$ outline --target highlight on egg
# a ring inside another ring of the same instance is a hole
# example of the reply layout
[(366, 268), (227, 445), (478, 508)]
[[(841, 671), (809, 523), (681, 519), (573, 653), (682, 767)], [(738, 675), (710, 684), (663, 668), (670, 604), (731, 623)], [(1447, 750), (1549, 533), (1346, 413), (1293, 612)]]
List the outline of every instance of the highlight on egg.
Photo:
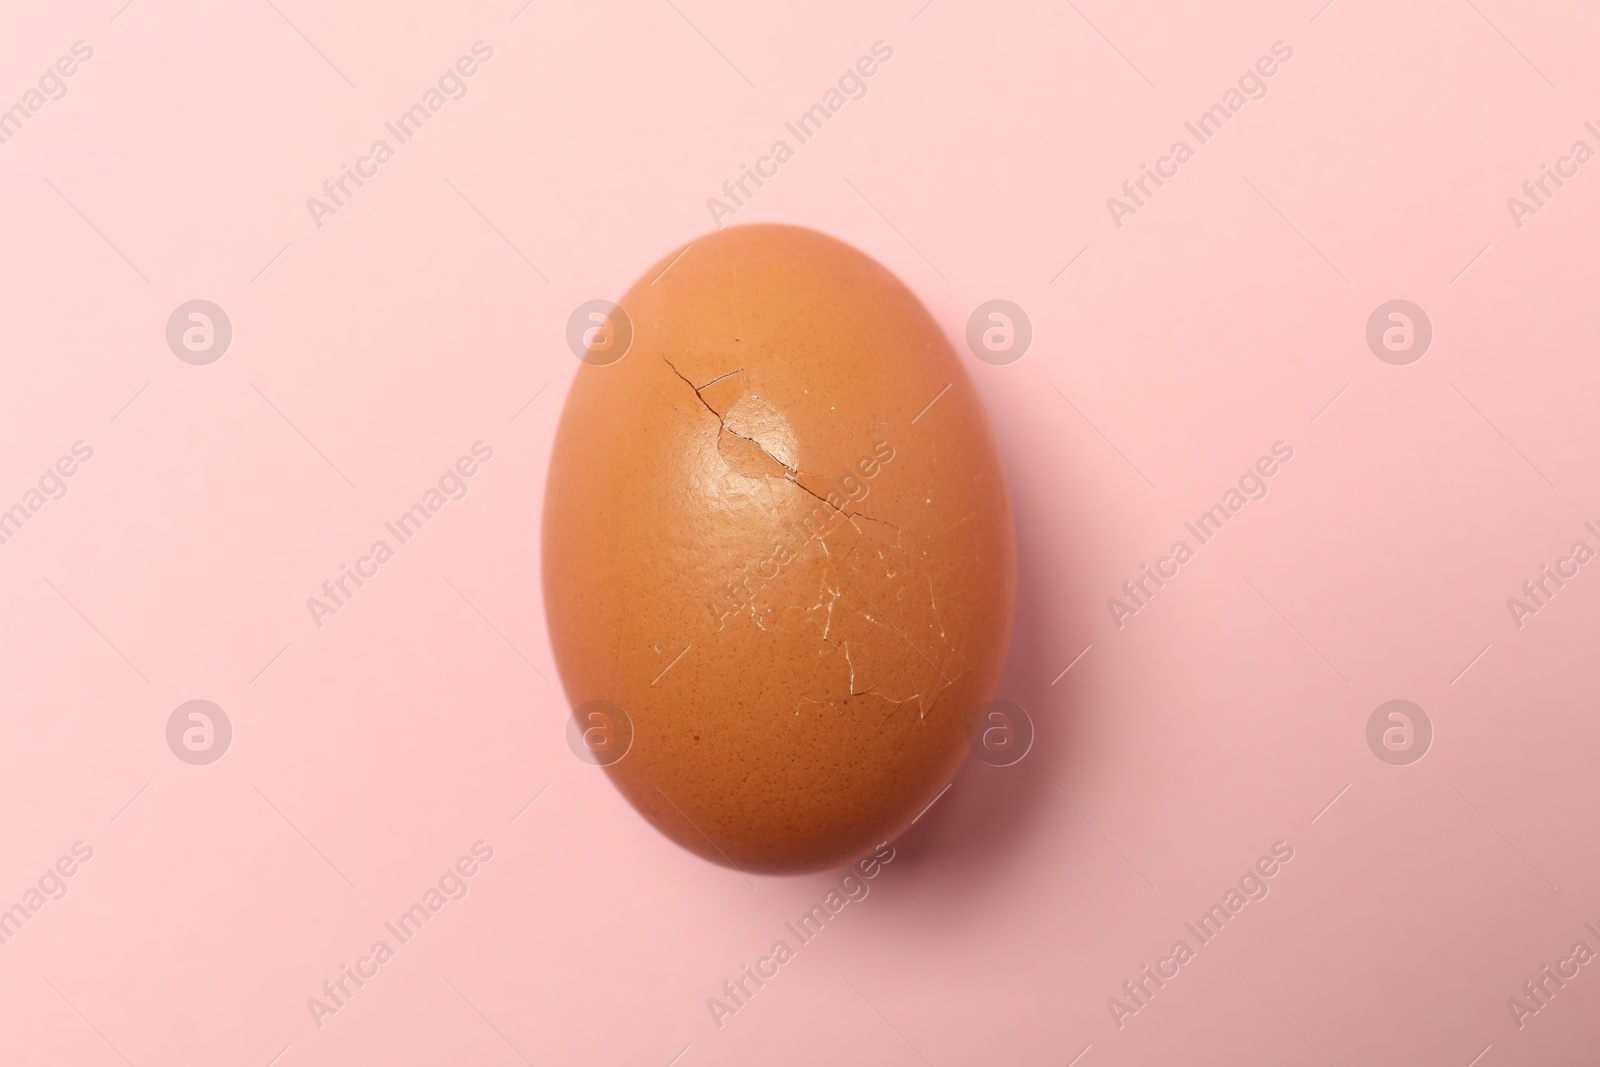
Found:
[(951, 781), (968, 752), (968, 728), (999, 682), (1016, 595), (1013, 526), (1004, 475), (984, 411), (953, 349), (925, 306), (889, 270), (849, 245), (806, 228), (761, 223), (719, 230), (669, 253), (643, 274), (587, 341), (602, 350), (625, 323), (628, 345), (622, 357), (591, 349), (570, 390), (556, 435), (543, 508), (543, 583), (552, 647), (575, 719), (570, 732), (604, 751), (609, 731), (627, 730), (623, 755), (595, 757), (628, 801), (668, 838), (709, 860), (750, 872), (803, 872), (845, 864), (902, 833)]

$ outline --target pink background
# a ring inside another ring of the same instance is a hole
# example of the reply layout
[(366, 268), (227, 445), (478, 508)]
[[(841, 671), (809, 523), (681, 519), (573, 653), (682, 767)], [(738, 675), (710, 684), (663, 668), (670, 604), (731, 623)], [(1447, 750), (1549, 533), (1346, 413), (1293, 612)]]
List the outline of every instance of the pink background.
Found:
[[(938, 1064), (1551, 1064), (1579, 1062), (1600, 1044), (1600, 968), (1588, 966), (1520, 1030), (1505, 1003), (1600, 921), (1595, 714), (1600, 577), (1588, 566), (1519, 630), (1505, 602), (1600, 520), (1593, 273), (1600, 163), (1590, 163), (1519, 229), (1504, 203), (1600, 119), (1592, 5), (1469, 0), (1112, 4), (739, 4), (721, 0), (325, 5), (296, 0), (9, 5), (0, 18), (0, 107), (16, 102), (77, 39), (95, 55), (0, 151), (5, 386), (0, 392), (0, 507), (16, 502), (79, 439), (95, 454), (0, 552), (2, 907), (82, 839), (95, 855), (0, 951), (0, 1062), (86, 1064)], [(694, 859), (651, 830), (567, 744), (538, 585), (538, 516), (553, 427), (576, 362), (562, 340), (573, 307), (619, 293), (656, 258), (710, 228), (710, 198), (879, 39), (895, 57), (734, 219), (802, 222), (860, 246), (912, 285), (959, 345), (975, 306), (1002, 297), (1027, 309), (1036, 338), (1014, 365), (967, 364), (995, 424), (1016, 504), (1021, 597), (1002, 695), (1032, 712), (1038, 741), (1014, 768), (969, 764), (870, 886), (719, 1030), (705, 1006), (837, 877), (753, 878)], [(1120, 630), (1105, 604), (1278, 439), (1296, 450), (1270, 486)], [(1271, 887), (1119, 1030), (1106, 1004), (1279, 839), (1296, 850)], [(495, 459), (346, 606), (317, 629), (306, 602), (480, 438)], [(1105, 204), (1280, 39), (1295, 50), (1267, 87), (1119, 230)], [(304, 205), (480, 38), (494, 58), (320, 230)], [(495, 857), (320, 1030), (305, 1005), (479, 839)], [(1392, 697), (1419, 703), (1436, 731), (1424, 760), (1391, 767), (1367, 748), (1367, 716)], [(1425, 308), (1435, 339), (1419, 363), (1391, 367), (1366, 347), (1367, 316), (1396, 297)], [(166, 348), (167, 316), (196, 297), (226, 309), (235, 337), (222, 360), (194, 367)], [(189, 699), (216, 701), (235, 729), (221, 761), (191, 767), (166, 747), (167, 717)]]

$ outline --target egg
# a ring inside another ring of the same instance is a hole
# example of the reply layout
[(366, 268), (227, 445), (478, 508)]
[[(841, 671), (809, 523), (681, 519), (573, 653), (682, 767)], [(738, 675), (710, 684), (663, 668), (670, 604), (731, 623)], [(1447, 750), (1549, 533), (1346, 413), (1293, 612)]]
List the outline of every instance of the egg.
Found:
[(951, 781), (968, 753), (969, 728), (999, 682), (1015, 600), (1013, 525), (1003, 472), (983, 408), (957, 356), (927, 308), (887, 268), (843, 242), (803, 227), (763, 224), (728, 228), (698, 238), (650, 267), (590, 334), (591, 347), (571, 387), (554, 441), (543, 512), (542, 582), (553, 652), (582, 736), (612, 754), (597, 761), (634, 808), (668, 837), (693, 853), (744, 872), (797, 873), (845, 864), (902, 833)]

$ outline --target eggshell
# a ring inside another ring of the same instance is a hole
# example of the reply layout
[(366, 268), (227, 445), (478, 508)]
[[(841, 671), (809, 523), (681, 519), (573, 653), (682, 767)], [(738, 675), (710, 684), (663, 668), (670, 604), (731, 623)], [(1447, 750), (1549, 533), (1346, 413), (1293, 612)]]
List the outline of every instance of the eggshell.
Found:
[(543, 573), (551, 642), (570, 703), (606, 700), (624, 712), (632, 746), (605, 770), (634, 807), (671, 839), (701, 856), (749, 872), (803, 872), (846, 863), (902, 832), (952, 779), (967, 754), (967, 726), (998, 684), (1014, 605), (1014, 531), (1003, 473), (981, 404), (948, 341), (921, 302), (885, 267), (840, 241), (801, 227), (762, 224), (722, 229), (662, 258), (618, 302), (632, 326), (632, 343), (619, 361), (579, 369), (556, 435), (544, 509)]

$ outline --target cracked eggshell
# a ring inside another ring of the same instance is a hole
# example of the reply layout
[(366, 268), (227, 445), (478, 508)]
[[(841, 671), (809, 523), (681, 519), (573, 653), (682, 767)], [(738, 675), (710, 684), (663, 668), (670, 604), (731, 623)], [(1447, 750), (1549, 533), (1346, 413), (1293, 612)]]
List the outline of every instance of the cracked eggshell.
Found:
[(1012, 518), (1002, 469), (982, 407), (951, 346), (927, 310), (890, 271), (849, 245), (805, 228), (764, 224), (721, 229), (662, 259), (619, 302), (634, 327), (632, 346), (619, 362), (581, 367), (569, 394), (555, 441), (544, 509), (543, 577), (551, 643), (571, 705), (602, 698), (622, 708), (632, 722), (632, 748), (606, 771), (629, 801), (668, 837), (707, 859), (751, 872), (802, 872), (847, 863), (902, 832), (952, 779), (967, 753), (967, 722), (994, 692), (1007, 648), (1015, 594)]

